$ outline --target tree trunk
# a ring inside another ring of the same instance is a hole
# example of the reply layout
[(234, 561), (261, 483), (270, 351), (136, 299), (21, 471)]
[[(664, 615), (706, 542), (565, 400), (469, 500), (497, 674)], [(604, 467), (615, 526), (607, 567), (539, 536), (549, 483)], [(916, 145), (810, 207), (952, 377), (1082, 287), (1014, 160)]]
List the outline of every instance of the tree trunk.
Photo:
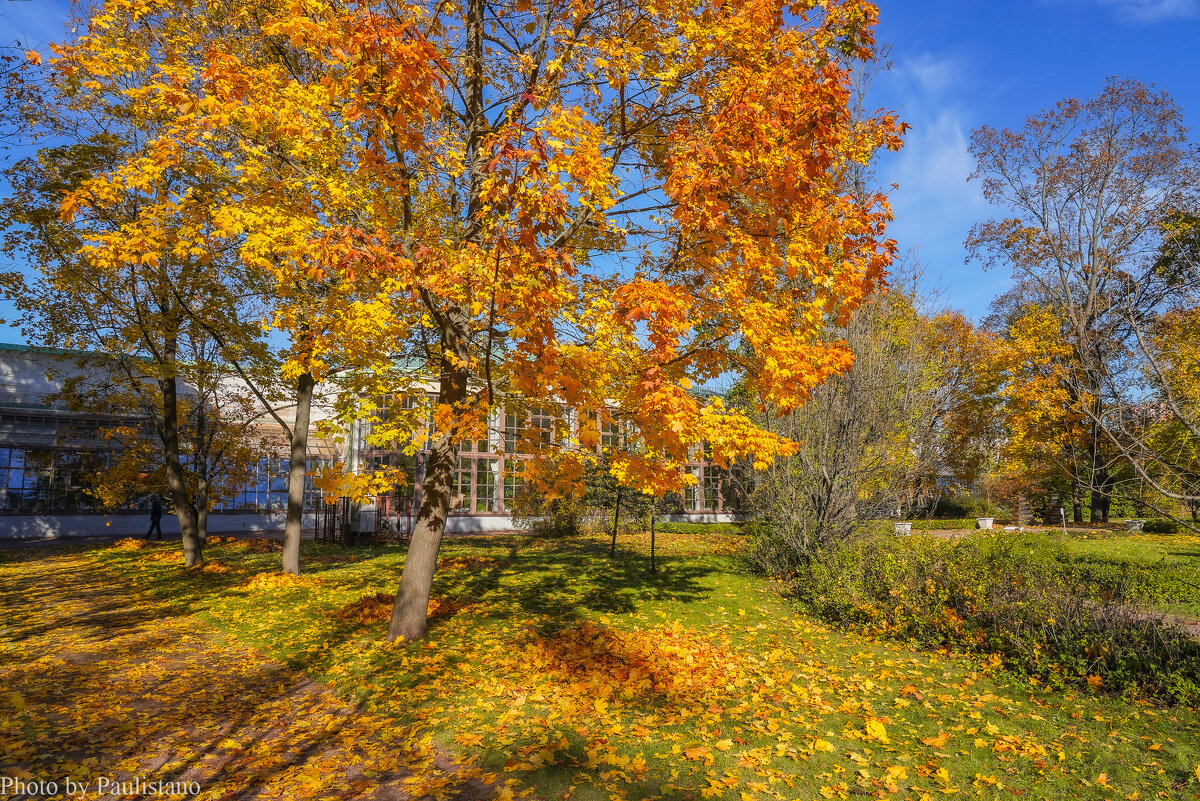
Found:
[(655, 513), (652, 507), (650, 517), (650, 552), (651, 558), (650, 573), (656, 573), (656, 550), (655, 527)]
[(180, 461), (179, 446), (177, 378), (172, 370), (168, 376), (158, 379), (163, 405), (162, 432), (167, 480), (181, 532), (185, 566), (191, 567), (203, 564), (202, 545), (197, 528), (196, 511), (188, 494)]
[(298, 378), (296, 412), (291, 434), (288, 480), (288, 501), (282, 559), (282, 572), (294, 575), (300, 575), (300, 551), (301, 531), (304, 508), (304, 490), (305, 486), (307, 443), (310, 425), (311, 405), (315, 382), (311, 374), (305, 373)]
[[(450, 505), (454, 471), (461, 435), (456, 425), (450, 430), (440, 432), (430, 454), (423, 486), (423, 495), (396, 597), (387, 637), (389, 641), (421, 639), (426, 633), (429, 596)], [(464, 70), (466, 78), (465, 109), (467, 168), (470, 186), (462, 241), (482, 246), (482, 190), (488, 153), (484, 145), (488, 132), (488, 121), (484, 112), (484, 82), (483, 49), (485, 0), (466, 0)], [(471, 316), (469, 307), (450, 303), (442, 308), (432, 293), (422, 292), (424, 301), (442, 335), (438, 402), (461, 414), (467, 394)]]
[(207, 526), (209, 511), (209, 483), (207, 477), (201, 477), (198, 483), (195, 506), (196, 510), (197, 532), (197, 536), (201, 543), (206, 542), (207, 536)]
[(621, 495), (622, 486), (618, 483), (616, 491), (616, 499), (610, 551), (610, 558), (615, 558), (620, 507)]
[[(414, 642), (426, 634), (428, 604), (442, 538), (450, 506), (459, 437), (456, 431), (447, 430), (439, 433), (431, 450), (422, 487), (422, 499), (396, 597), (387, 636), (389, 641), (400, 639)], [(447, 327), (443, 334), (443, 353), (438, 402), (459, 411), (466, 397), (468, 352), (466, 333), (469, 319), (464, 309), (454, 308), (447, 315)]]

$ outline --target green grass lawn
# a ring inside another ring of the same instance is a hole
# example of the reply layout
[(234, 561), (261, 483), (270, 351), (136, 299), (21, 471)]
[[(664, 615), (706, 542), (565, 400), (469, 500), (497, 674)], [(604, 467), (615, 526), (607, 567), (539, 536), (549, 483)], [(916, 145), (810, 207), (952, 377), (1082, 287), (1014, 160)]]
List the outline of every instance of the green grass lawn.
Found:
[(1200, 619), (1200, 537), (1189, 534), (1158, 534), (1094, 531), (1086, 533), (1073, 532), (1066, 542), (1070, 552), (1090, 562), (1117, 565), (1128, 564), (1138, 570), (1139, 574), (1148, 578), (1151, 591), (1150, 606), (1161, 611), (1182, 615), (1194, 619)]
[(332, 685), (341, 695), (473, 764), (505, 777), (501, 795), (572, 799), (648, 798), (803, 799), (873, 797), (1200, 798), (1200, 716), (1195, 709), (1158, 707), (1087, 694), (1047, 692), (984, 661), (837, 632), (800, 615), (765, 581), (745, 574), (736, 555), (739, 537), (666, 533), (660, 539), (660, 570), (650, 575), (645, 536), (622, 537), (615, 561), (601, 539), (539, 541), (508, 536), (446, 541), (434, 591), (439, 603), (426, 640), (401, 647), (383, 644), (386, 605), (371, 596), (394, 591), (404, 554), (398, 546), (346, 550), (307, 543), (304, 552), (305, 578), (295, 583), (274, 576), (280, 556), (232, 542), (211, 546), (207, 571), (183, 571), (173, 551), (106, 549), (93, 556), (118, 580), (155, 594), (264, 654)]

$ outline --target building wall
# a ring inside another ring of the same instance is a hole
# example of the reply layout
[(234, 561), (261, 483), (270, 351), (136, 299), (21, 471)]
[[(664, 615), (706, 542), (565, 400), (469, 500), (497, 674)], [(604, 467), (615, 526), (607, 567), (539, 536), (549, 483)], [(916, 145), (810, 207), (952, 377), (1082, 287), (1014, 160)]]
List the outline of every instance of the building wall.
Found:
[[(71, 412), (50, 400), (65, 379), (81, 371), (64, 351), (0, 344), (0, 538), (144, 534), (149, 525), (147, 513), (130, 510), (115, 514), (93, 509), (85, 490), (86, 478), (120, 445), (97, 438), (96, 429), (116, 419)], [(549, 443), (574, 436), (578, 426), (570, 413), (534, 409), (518, 414), (503, 409), (494, 413), (479, 439), (463, 443), (455, 472), (455, 497), (446, 529), (451, 532), (511, 531), (511, 505), (518, 486), (514, 466), (522, 459), (521, 432)], [(281, 451), (278, 458), (262, 458), (250, 483), (226, 501), (215, 503), (209, 518), (209, 533), (281, 530), (286, 500), (286, 453)], [(365, 421), (353, 425), (339, 456), (332, 443), (310, 441), (310, 464), (348, 458), (367, 469), (384, 465), (403, 468), (409, 480), (381, 505), (381, 513), (397, 528), (401, 522), (396, 510), (419, 502), (429, 433), (418, 433), (417, 454), (407, 454), (402, 447), (380, 448), (366, 442), (371, 426)], [(704, 521), (732, 519), (739, 508), (726, 472), (715, 468), (699, 450), (686, 468), (698, 481), (679, 496), (680, 514), (669, 519)], [(619, 425), (601, 424), (597, 453), (621, 445), (622, 435)], [(369, 504), (358, 517), (360, 531), (374, 530), (375, 508)], [(410, 410), (423, 406), (419, 398), (387, 398), (388, 402)], [(178, 533), (177, 521), (169, 514), (163, 518), (164, 533)], [(317, 500), (309, 491), (307, 508), (316, 509)], [(132, 507), (145, 507), (145, 499), (134, 499)], [(314, 418), (322, 418), (318, 400)], [(311, 512), (305, 525), (314, 525)]]

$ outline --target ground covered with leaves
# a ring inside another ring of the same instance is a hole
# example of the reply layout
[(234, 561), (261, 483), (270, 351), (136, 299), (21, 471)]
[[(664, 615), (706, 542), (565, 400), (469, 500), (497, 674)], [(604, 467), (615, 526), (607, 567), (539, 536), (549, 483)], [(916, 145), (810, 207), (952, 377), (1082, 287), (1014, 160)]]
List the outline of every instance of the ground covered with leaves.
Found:
[(169, 546), (11, 552), (0, 556), (0, 687), (0, 774), (44, 779), (118, 777), (198, 781), (202, 798), (643, 798), (808, 799), (835, 798), (1200, 798), (1200, 715), (1194, 708), (1157, 706), (1082, 692), (1049, 692), (983, 658), (925, 651), (832, 630), (800, 615), (765, 582), (741, 570), (736, 535), (662, 534), (658, 574), (649, 574), (646, 537), (623, 537), (615, 560), (602, 540), (456, 539), (443, 546), (427, 640), (403, 647), (383, 644), (386, 618), (404, 554), (398, 546), (346, 550), (306, 543), (304, 578), (277, 575), (278, 555), (269, 543), (222, 542), (207, 549), (207, 568), (187, 572)]

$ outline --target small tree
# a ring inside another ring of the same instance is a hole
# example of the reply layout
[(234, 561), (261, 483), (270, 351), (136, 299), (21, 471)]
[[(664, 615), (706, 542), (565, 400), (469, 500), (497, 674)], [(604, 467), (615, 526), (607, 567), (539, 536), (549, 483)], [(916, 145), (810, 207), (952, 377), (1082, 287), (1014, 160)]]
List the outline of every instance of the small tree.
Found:
[(910, 505), (915, 491), (955, 465), (971, 462), (965, 455), (981, 446), (956, 424), (986, 397), (987, 372), (969, 368), (980, 363), (981, 342), (962, 318), (955, 315), (923, 316), (905, 293), (893, 290), (861, 307), (846, 327), (830, 334), (842, 336), (856, 355), (853, 368), (816, 388), (807, 404), (778, 419), (770, 406), (760, 413), (763, 424), (802, 444), (796, 454), (778, 461), (758, 476), (751, 503), (769, 522), (769, 537), (761, 543), (759, 553), (769, 570), (785, 569), (797, 560), (804, 562), (849, 537), (863, 516)]

